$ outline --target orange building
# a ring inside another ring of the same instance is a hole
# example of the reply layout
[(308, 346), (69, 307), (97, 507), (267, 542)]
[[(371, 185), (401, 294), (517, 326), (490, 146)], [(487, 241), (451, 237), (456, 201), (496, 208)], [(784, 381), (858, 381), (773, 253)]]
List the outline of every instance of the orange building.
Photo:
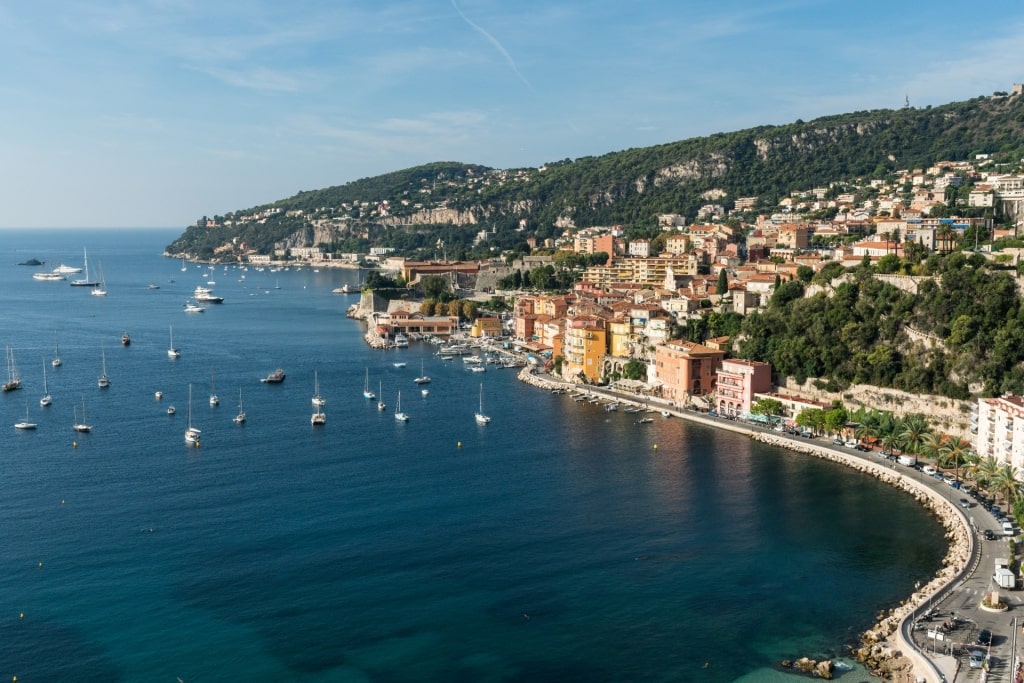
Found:
[(596, 382), (601, 379), (602, 365), (601, 361), (608, 351), (606, 321), (596, 316), (586, 316), (567, 320), (564, 332), (562, 350), (564, 358), (562, 369), (562, 376), (572, 381), (583, 377), (590, 382)]
[(717, 373), (726, 353), (696, 343), (675, 340), (656, 347), (653, 365), (654, 376), (661, 385), (661, 396), (678, 405), (685, 405), (691, 396), (700, 396), (713, 392), (717, 382)]

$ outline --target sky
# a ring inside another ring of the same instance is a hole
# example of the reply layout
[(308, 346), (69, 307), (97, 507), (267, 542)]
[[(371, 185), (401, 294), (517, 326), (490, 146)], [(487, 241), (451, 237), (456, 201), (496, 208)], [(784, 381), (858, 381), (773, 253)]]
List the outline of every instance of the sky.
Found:
[(29, 0), (0, 3), (0, 227), (184, 227), (204, 215), (221, 215), (317, 189), (435, 161), (475, 163), (498, 168), (518, 168), (753, 127), (866, 109), (935, 105), (1005, 90), (1024, 78), (1024, 5), (1005, 3), (981, 13), (960, 2), (767, 0), (414, 0)]

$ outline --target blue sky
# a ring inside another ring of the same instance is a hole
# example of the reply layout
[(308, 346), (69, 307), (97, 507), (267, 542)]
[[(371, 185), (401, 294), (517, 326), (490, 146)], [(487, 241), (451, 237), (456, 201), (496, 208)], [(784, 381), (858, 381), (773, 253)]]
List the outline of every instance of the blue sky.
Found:
[(1024, 80), (1024, 7), (1008, 2), (981, 13), (960, 2), (879, 2), (691, 0), (545, 0), (378, 0), (37, 0), (0, 4), (0, 227), (184, 226), (202, 215), (222, 214), (319, 188), (433, 161), (459, 161), (509, 168), (668, 142), (713, 133), (864, 109), (935, 104), (990, 94)]

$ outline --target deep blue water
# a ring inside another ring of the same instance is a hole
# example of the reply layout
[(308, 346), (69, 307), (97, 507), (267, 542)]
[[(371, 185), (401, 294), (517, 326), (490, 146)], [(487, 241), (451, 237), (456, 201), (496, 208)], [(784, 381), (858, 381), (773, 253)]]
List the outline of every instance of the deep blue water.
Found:
[[(638, 428), (631, 418), (524, 386), (509, 369), (476, 374), (436, 358), (427, 344), (385, 353), (364, 346), (361, 325), (343, 316), (350, 299), (329, 292), (359, 274), (341, 270), (266, 272), (215, 269), (215, 291), (227, 300), (199, 315), (181, 311), (204, 270), (159, 256), (177, 231), (0, 231), (0, 346), (11, 346), (26, 388), (0, 396), (0, 680), (39, 681), (559, 681), (763, 681), (782, 677), (772, 670), (783, 657), (840, 655), (879, 610), (897, 603), (937, 570), (945, 547), (940, 525), (903, 494), (846, 469), (672, 418)], [(83, 246), (105, 277), (108, 296), (30, 278), (32, 269), (14, 264), (31, 257), (80, 265)], [(325, 428), (309, 426), (315, 370), (327, 402)], [(390, 411), (382, 413), (361, 395), (367, 367), (375, 392), (380, 382)], [(193, 423), (204, 431), (200, 449), (183, 441), (191, 383)], [(480, 428), (473, 420), (481, 380), (491, 424)], [(412, 382), (422, 361), (434, 381), (426, 398)], [(92, 434), (75, 434), (69, 426), (84, 403)], [(396, 423), (390, 412), (400, 390), (410, 423)], [(44, 366), (55, 405), (40, 409)], [(279, 386), (258, 381), (278, 366), (289, 375)], [(241, 388), (248, 424), (232, 424)], [(183, 357), (167, 359), (170, 326)], [(27, 408), (38, 431), (16, 432)], [(98, 389), (104, 354), (112, 387)], [(222, 405), (208, 406), (212, 375)], [(56, 339), (65, 365), (50, 369)]]

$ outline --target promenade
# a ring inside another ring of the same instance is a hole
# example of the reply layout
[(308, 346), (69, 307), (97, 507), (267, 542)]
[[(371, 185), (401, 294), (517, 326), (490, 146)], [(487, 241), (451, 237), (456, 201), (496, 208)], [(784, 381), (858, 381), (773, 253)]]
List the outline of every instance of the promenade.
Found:
[[(761, 441), (839, 463), (869, 474), (906, 491), (935, 514), (947, 530), (950, 545), (942, 567), (931, 580), (916, 587), (914, 594), (886, 615), (862, 637), (863, 646), (856, 654), (882, 677), (902, 683), (949, 683), (965, 681), (1015, 682), (1014, 670), (1019, 657), (1017, 628), (1024, 627), (1024, 597), (1016, 590), (1002, 590), (999, 597), (1006, 605), (1005, 612), (982, 608), (982, 597), (996, 588), (993, 577), (996, 558), (1010, 558), (1009, 549), (1000, 522), (972, 497), (914, 467), (904, 466), (872, 452), (865, 453), (831, 443), (831, 439), (811, 439), (781, 433), (756, 424), (684, 410), (658, 398), (566, 382), (528, 367), (519, 372), (519, 380), (547, 390), (558, 389), (585, 394), (596, 399), (660, 411), (707, 426), (744, 434)], [(994, 634), (990, 646), (977, 645), (978, 635), (985, 629)], [(968, 664), (971, 652), (982, 652), (984, 666), (973, 668)], [(995, 533), (995, 540), (984, 540), (986, 529)]]

